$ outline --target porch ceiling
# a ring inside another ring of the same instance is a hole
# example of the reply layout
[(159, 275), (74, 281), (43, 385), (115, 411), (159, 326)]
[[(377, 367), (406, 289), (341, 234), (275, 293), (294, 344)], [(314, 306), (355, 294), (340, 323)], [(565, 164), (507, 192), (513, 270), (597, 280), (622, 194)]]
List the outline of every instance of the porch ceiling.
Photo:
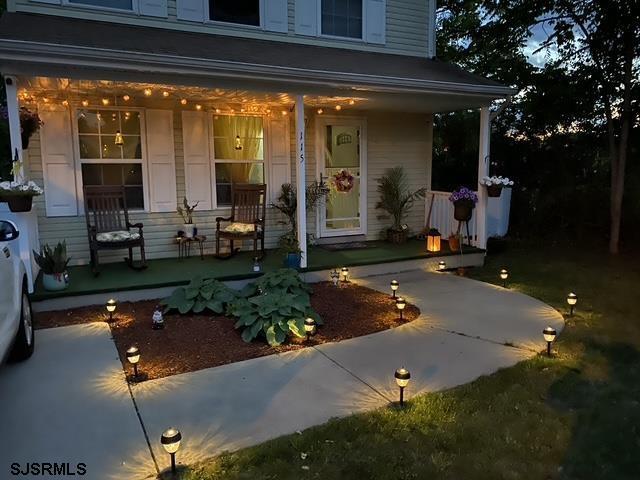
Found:
[(283, 101), (282, 95), (305, 94), (311, 105), (315, 96), (318, 105), (327, 104), (326, 98), (348, 99), (359, 98), (361, 107), (374, 109), (435, 112), (482, 106), (497, 98), (513, 93), (511, 89), (443, 62), (422, 58), (216, 35), (21, 13), (5, 13), (0, 19), (0, 68), (3, 72), (20, 75), (160, 84), (168, 87), (177, 85), (234, 91), (282, 93), (277, 101)]

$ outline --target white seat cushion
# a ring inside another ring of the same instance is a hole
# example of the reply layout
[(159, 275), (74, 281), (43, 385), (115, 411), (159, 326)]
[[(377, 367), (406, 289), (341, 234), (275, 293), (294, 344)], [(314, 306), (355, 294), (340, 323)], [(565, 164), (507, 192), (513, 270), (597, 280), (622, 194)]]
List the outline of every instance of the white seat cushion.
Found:
[(102, 242), (119, 242), (123, 241), (136, 240), (140, 238), (140, 234), (136, 232), (122, 231), (114, 231), (112, 232), (102, 232), (97, 234), (96, 237), (97, 241)]
[(255, 229), (255, 225), (246, 223), (234, 222), (224, 228), (224, 231), (228, 233), (238, 233), (242, 234), (249, 233), (253, 232)]

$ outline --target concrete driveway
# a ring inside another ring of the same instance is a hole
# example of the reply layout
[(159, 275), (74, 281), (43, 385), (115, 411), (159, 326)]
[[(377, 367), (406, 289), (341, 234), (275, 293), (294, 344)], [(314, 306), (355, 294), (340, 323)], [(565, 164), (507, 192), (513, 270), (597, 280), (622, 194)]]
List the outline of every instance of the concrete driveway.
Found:
[(12, 462), (84, 462), (87, 466), (86, 479), (147, 478), (166, 468), (169, 460), (158, 442), (164, 428), (176, 425), (183, 433), (183, 444), (177, 460), (189, 464), (227, 450), (234, 450), (325, 422), (330, 418), (382, 407), (398, 397), (393, 377), (396, 368), (405, 365), (413, 374), (407, 395), (450, 388), (516, 363), (545, 348), (541, 332), (547, 324), (562, 329), (563, 317), (552, 308), (530, 297), (494, 286), (449, 275), (415, 271), (369, 278), (358, 282), (386, 292), (391, 278), (399, 279), (401, 294), (420, 307), (422, 314), (417, 320), (394, 329), (344, 341), (146, 382), (128, 389), (107, 325), (95, 324), (38, 331), (36, 355), (25, 364), (5, 366), (0, 371), (0, 421), (11, 447), (0, 449), (0, 472), (8, 472)]

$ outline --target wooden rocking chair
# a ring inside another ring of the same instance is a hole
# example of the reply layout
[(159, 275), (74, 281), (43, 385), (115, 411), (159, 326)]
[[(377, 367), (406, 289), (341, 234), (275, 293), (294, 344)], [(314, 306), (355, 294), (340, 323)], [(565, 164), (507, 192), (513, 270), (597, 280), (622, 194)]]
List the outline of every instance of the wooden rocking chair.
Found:
[[(261, 258), (265, 256), (264, 242), (266, 203), (266, 184), (237, 184), (232, 186), (231, 196), (232, 198), (231, 213), (230, 217), (216, 217), (216, 258), (226, 259), (238, 252), (240, 248), (234, 249), (234, 240), (242, 240), (253, 239), (254, 256)], [(225, 255), (220, 255), (220, 242), (222, 238), (230, 241), (230, 252)], [(225, 227), (221, 227), (221, 222), (232, 222)], [(258, 240), (260, 240), (260, 255), (258, 255)]]
[[(99, 275), (99, 250), (129, 249), (129, 257), (124, 260), (133, 270), (141, 270), (147, 267), (144, 247), (143, 224), (139, 223), (133, 224), (129, 222), (125, 191), (125, 186), (85, 186), (83, 190), (86, 221), (88, 231), (91, 265), (94, 275)], [(132, 248), (140, 247), (141, 263), (134, 266)], [(139, 231), (131, 231), (132, 227)]]

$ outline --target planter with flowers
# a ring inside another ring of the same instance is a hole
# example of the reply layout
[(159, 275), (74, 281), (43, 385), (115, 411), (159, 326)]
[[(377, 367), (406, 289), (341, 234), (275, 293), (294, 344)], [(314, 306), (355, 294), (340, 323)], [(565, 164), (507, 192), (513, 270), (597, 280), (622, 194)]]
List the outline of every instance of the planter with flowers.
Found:
[(486, 176), (481, 179), (479, 183), (486, 187), (488, 196), (493, 198), (500, 197), (503, 188), (510, 188), (514, 185), (513, 181), (506, 177), (498, 176), (494, 176), (490, 177)]
[(184, 223), (183, 225), (184, 237), (189, 238), (193, 238), (196, 234), (196, 226), (193, 221), (193, 214), (199, 202), (192, 205), (189, 204), (187, 198), (183, 197), (183, 206), (178, 205), (177, 210), (183, 219)]
[(473, 211), (478, 200), (477, 194), (473, 191), (465, 187), (461, 187), (460, 189), (453, 191), (448, 200), (454, 204), (454, 219), (460, 222), (467, 222), (471, 219)]
[(43, 276), (43, 285), (46, 291), (57, 291), (66, 289), (69, 284), (69, 276), (67, 270), (70, 259), (67, 255), (66, 243), (64, 241), (58, 243), (53, 249), (46, 243), (40, 252), (33, 251), (34, 257), (37, 264), (41, 269)]
[(20, 119), (21, 133), (22, 149), (28, 149), (30, 138), (43, 124), (37, 112), (33, 112), (25, 107), (20, 107)]
[(23, 182), (18, 182), (6, 181), (4, 182), (0, 182), (0, 202), (8, 203), (9, 209), (13, 212), (26, 212), (31, 211), (33, 197), (43, 194), (43, 189), (34, 182), (33, 181)]

